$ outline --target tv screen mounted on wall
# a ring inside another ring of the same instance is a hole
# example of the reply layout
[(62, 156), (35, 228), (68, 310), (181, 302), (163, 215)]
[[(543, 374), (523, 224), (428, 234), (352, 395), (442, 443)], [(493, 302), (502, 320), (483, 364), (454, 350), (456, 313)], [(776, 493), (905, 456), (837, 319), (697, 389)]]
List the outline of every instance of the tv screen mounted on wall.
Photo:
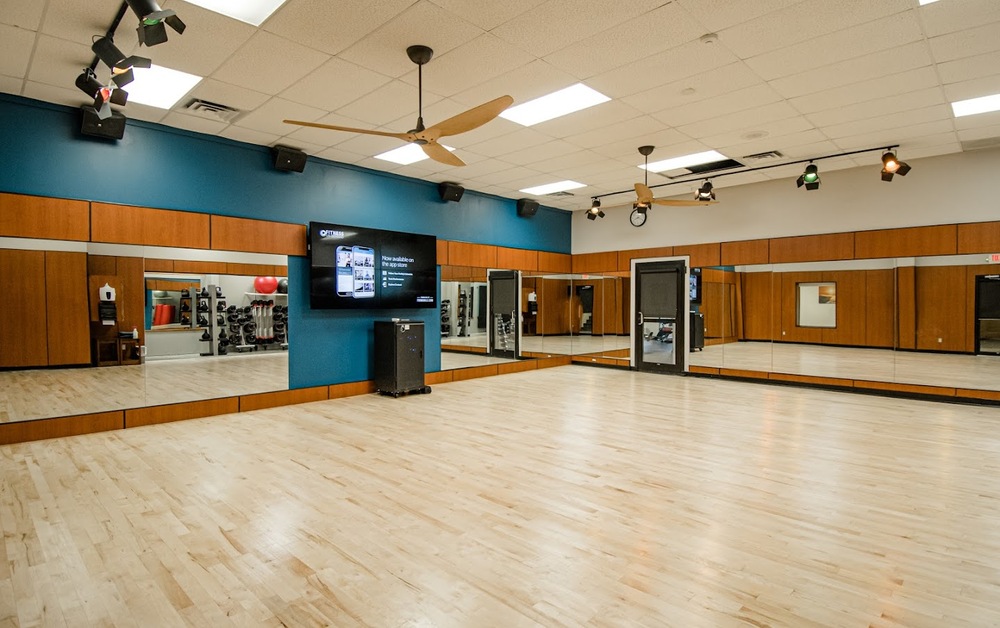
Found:
[(432, 236), (315, 222), (309, 224), (310, 260), (310, 304), (313, 309), (385, 309), (432, 308), (437, 306), (436, 285), (436, 237)]

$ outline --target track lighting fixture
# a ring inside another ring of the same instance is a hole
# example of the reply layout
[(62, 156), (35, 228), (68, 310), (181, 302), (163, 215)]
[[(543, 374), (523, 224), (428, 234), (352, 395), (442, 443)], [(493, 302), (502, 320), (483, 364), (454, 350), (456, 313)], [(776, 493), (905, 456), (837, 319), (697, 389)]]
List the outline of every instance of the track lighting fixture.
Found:
[(641, 214), (645, 214), (649, 208), (649, 204), (643, 203), (637, 201), (633, 203), (633, 209)]
[(587, 220), (594, 220), (605, 217), (605, 213), (600, 209), (601, 205), (601, 201), (596, 197), (592, 199), (592, 206), (587, 212)]
[(797, 187), (805, 186), (807, 190), (814, 190), (819, 189), (821, 183), (818, 171), (818, 166), (810, 162), (806, 167), (802, 175), (799, 176), (796, 182)]
[(716, 199), (716, 197), (713, 189), (713, 185), (710, 180), (706, 179), (704, 183), (695, 194), (695, 200), (702, 201), (711, 201)]
[(99, 118), (103, 120), (111, 116), (110, 104), (125, 106), (128, 96), (127, 92), (103, 85), (97, 78), (93, 70), (89, 68), (85, 68), (75, 81), (76, 86), (94, 100), (94, 107)]
[(894, 152), (888, 151), (882, 155), (883, 168), (881, 172), (882, 181), (891, 182), (895, 173), (905, 177), (912, 168), (907, 163), (899, 161)]
[(127, 4), (139, 18), (140, 22), (137, 31), (140, 45), (153, 46), (167, 41), (165, 25), (168, 25), (179, 34), (183, 33), (186, 26), (173, 10), (162, 10), (155, 0), (126, 0)]
[(110, 36), (96, 37), (91, 48), (99, 59), (112, 70), (112, 81), (119, 89), (134, 81), (133, 67), (151, 68), (151, 59), (137, 56), (126, 57), (116, 45)]

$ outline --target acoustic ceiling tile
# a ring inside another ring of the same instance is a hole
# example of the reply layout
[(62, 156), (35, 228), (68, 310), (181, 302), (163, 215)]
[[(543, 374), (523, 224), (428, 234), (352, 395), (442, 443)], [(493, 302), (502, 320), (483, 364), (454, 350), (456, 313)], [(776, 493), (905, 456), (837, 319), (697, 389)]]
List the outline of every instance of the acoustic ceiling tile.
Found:
[(983, 54), (938, 64), (937, 69), (942, 82), (946, 85), (996, 75), (1000, 70), (1000, 51)]
[(978, 141), (988, 139), (997, 139), (997, 145), (1000, 145), (1000, 124), (989, 124), (989, 125), (972, 128), (959, 129), (957, 133), (958, 139), (964, 142)]
[[(168, 42), (152, 48), (139, 47), (133, 26), (120, 28), (115, 43), (127, 54), (133, 54), (151, 58), (156, 65), (167, 67), (200, 76), (208, 76), (217, 70), (251, 38), (256, 30), (253, 26), (194, 5), (181, 2), (161, 3), (164, 9), (173, 9), (188, 26), (182, 36), (168, 29)], [(131, 44), (126, 46), (122, 42)]]
[(495, 78), (474, 86), (454, 95), (454, 99), (471, 107), (491, 99), (504, 95), (511, 95), (517, 105), (572, 85), (578, 81), (572, 75), (557, 69), (540, 60), (535, 60)]
[(37, 31), (40, 27), (43, 14), (46, 7), (46, 3), (35, 0), (23, 0), (16, 2), (5, 2), (4, 9), (0, 14), (0, 24), (3, 24), (30, 31)]
[(287, 89), (282, 94), (283, 98), (328, 111), (333, 111), (361, 97), (390, 82), (390, 78), (339, 58), (334, 57)]
[(781, 101), (757, 107), (748, 108), (716, 118), (679, 126), (678, 130), (688, 136), (698, 138), (725, 133), (751, 131), (765, 127), (767, 123), (797, 117), (798, 113), (788, 102)]
[(924, 136), (954, 131), (954, 121), (948, 120), (943, 120), (909, 127), (902, 127), (882, 129), (875, 133), (832, 138), (839, 146), (846, 147), (845, 150), (864, 148), (882, 145), (905, 144), (918, 140)]
[(887, 114), (871, 116), (851, 122), (825, 127), (824, 131), (835, 137), (846, 137), (878, 132), (880, 129), (914, 125), (944, 120), (949, 120), (953, 117), (950, 106), (943, 104), (914, 109), (904, 109)]
[[(404, 116), (411, 115), (416, 119), (418, 94), (414, 87), (398, 80), (394, 80), (374, 90), (352, 102), (338, 109), (336, 113), (374, 125), (386, 125)], [(423, 103), (426, 107), (438, 101), (440, 97), (425, 90), (423, 97)], [(409, 129), (390, 129), (394, 131), (405, 131)]]
[(521, 128), (523, 129), (469, 146), (474, 152), (489, 157), (499, 157), (520, 150), (543, 144), (553, 139), (529, 128)]
[[(105, 34), (122, 3), (120, 0), (48, 0), (47, 8), (43, 2), (37, 0), (33, 3), (45, 8), (40, 30), (48, 35), (87, 46), (91, 45), (93, 36)], [(130, 10), (125, 16), (119, 31), (124, 39), (125, 33), (131, 33), (130, 38), (136, 39), (135, 30), (139, 20)]]
[(806, 114), (806, 117), (819, 127), (824, 129), (836, 125), (884, 115), (889, 115), (903, 111), (928, 107), (945, 103), (941, 87), (932, 87), (926, 89), (894, 95), (882, 98), (814, 113)]
[[(93, 99), (89, 99), (72, 84), (64, 87), (29, 81), (23, 81), (23, 90), (18, 92), (29, 98), (76, 107), (93, 103)], [(116, 110), (125, 111), (119, 107), (115, 107)]]
[(995, 125), (1000, 123), (1000, 112), (991, 112), (981, 114), (963, 117), (954, 119), (954, 126), (958, 131), (978, 128), (982, 128)]
[(484, 2), (480, 0), (430, 0), (436, 5), (488, 32), (538, 5), (537, 0), (506, 0), (502, 2)]
[(189, 98), (196, 98), (235, 108), (242, 111), (250, 111), (264, 104), (271, 96), (242, 87), (233, 85), (212, 79), (204, 79), (195, 86), (189, 94)]
[(240, 118), (234, 123), (235, 125), (271, 134), (284, 135), (290, 132), (291, 126), (283, 122), (284, 119), (315, 121), (325, 114), (324, 111), (279, 98), (273, 98), (260, 107)]
[(230, 125), (219, 133), (219, 136), (238, 141), (256, 145), (267, 146), (278, 142), (281, 136), (276, 134), (262, 132), (234, 125)]
[(774, 103), (784, 100), (773, 88), (765, 84), (758, 84), (747, 88), (724, 95), (676, 107), (653, 114), (653, 117), (670, 126), (678, 127), (728, 115), (741, 111)]
[(21, 94), (24, 82), (22, 79), (0, 75), (0, 92), (11, 94)]
[(258, 31), (211, 76), (217, 80), (273, 95), (279, 93), (310, 73), (329, 59), (327, 55), (265, 31)]
[(532, 127), (553, 137), (564, 139), (590, 133), (617, 124), (643, 116), (642, 112), (618, 100), (612, 100), (565, 116), (544, 122)]
[(1000, 94), (1000, 68), (995, 68), (996, 74), (990, 76), (953, 83), (944, 86), (944, 91), (945, 97), (948, 102), (953, 102), (986, 96), (996, 94)]
[(994, 0), (963, 0), (959, 2), (938, 2), (922, 7), (920, 11), (925, 31), (928, 37), (934, 37), (972, 28), (982, 25), (1000, 21), (1000, 4)]
[(348, 164), (355, 163), (360, 160), (366, 158), (367, 156), (343, 149), (339, 146), (333, 146), (320, 151), (315, 155), (319, 158), (335, 162)]
[(802, 0), (755, 0), (751, 2), (734, 2), (730, 0), (676, 0), (676, 3), (683, 7), (688, 13), (694, 16), (711, 31), (718, 32), (731, 27), (763, 17), (780, 10), (794, 5), (801, 4)]
[[(489, 33), (485, 33), (472, 40), (434, 59), (432, 64), (424, 68), (424, 86), (433, 86), (435, 93), (448, 96), (465, 92), (485, 82), (530, 63), (535, 58)], [(400, 79), (415, 86), (418, 86), (418, 73), (415, 68)], [(496, 97), (489, 94), (481, 94), (481, 101), (485, 102)]]
[(709, 135), (698, 138), (704, 144), (711, 147), (732, 145), (737, 144), (745, 137), (747, 132), (765, 132), (772, 139), (771, 146), (783, 136), (788, 135), (808, 132), (815, 129), (813, 124), (802, 116), (793, 116), (793, 117), (765, 122), (755, 122), (752, 127), (739, 128), (728, 132)]
[(518, 187), (514, 189), (522, 189), (530, 186), (543, 184), (552, 182), (551, 178), (537, 170), (519, 166), (514, 167), (491, 173), (483, 174), (477, 177), (477, 180), (491, 185), (501, 185), (513, 182), (518, 182)]
[(993, 22), (975, 28), (931, 38), (929, 41), (934, 59), (939, 63), (1000, 51), (1000, 22)]
[(641, 115), (633, 118), (595, 129), (591, 131), (570, 136), (567, 139), (576, 145), (586, 148), (596, 148), (622, 139), (650, 135), (656, 132), (663, 130), (664, 126), (661, 122), (650, 116)]
[[(88, 66), (93, 57), (89, 47), (81, 44), (40, 34), (37, 39), (33, 56), (26, 78), (30, 81), (48, 84), (59, 87), (75, 88), (75, 81), (83, 69)], [(108, 80), (110, 73), (101, 77), (102, 82)], [(83, 92), (78, 92), (83, 100), (84, 96)]]
[(621, 99), (626, 103), (646, 113), (657, 113), (670, 108), (701, 101), (763, 83), (761, 79), (743, 63), (734, 63), (714, 70), (711, 74), (711, 80), (698, 80), (684, 79), (647, 90)]
[(837, 109), (888, 97), (937, 87), (939, 83), (934, 67), (925, 67), (879, 78), (839, 87), (789, 100), (790, 104), (802, 113), (809, 114)]
[(0, 24), (0, 75), (5, 75), (11, 77), (24, 78), (27, 73), (29, 62), (36, 38), (35, 32), (4, 24)]
[(161, 122), (166, 125), (191, 131), (204, 134), (215, 135), (219, 133), (229, 125), (221, 120), (198, 116), (175, 111), (168, 111)]
[[(352, 133), (320, 128), (292, 125), (286, 125), (285, 137), (295, 141), (302, 141), (326, 147), (337, 145), (357, 135)], [(326, 124), (357, 128), (366, 128), (365, 123), (336, 114), (329, 114), (312, 121)]]
[(295, 0), (286, 3), (262, 25), (264, 30), (328, 54), (337, 54), (352, 45), (414, 4), (417, 0), (370, 0), (360, 4), (355, 0)]

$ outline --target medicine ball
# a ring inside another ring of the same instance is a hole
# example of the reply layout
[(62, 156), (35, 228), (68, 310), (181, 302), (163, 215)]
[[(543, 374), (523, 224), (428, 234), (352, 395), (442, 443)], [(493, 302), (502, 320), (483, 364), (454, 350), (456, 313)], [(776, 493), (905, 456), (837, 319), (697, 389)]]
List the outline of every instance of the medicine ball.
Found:
[(282, 278), (278, 280), (277, 291), (280, 294), (288, 294), (288, 278)]

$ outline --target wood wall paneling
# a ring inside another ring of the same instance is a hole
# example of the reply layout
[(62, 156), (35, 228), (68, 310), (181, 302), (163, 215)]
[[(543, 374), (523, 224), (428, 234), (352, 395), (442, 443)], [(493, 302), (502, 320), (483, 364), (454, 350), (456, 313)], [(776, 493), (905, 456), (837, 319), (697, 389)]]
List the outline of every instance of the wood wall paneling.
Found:
[(453, 375), (453, 381), (457, 382), (471, 379), (494, 376), (498, 374), (498, 365), (484, 365), (484, 366), (456, 369), (452, 371)]
[(453, 381), (453, 375), (451, 370), (446, 370), (437, 372), (425, 373), (425, 385), (432, 386), (440, 384), (449, 383)]
[(965, 267), (956, 266), (943, 267), (916, 267), (915, 275), (916, 350), (953, 351), (966, 351), (967, 317), (967, 292)]
[(448, 254), (449, 242), (441, 239), (436, 239), (437, 260), (437, 264), (442, 266), (450, 264)]
[(772, 284), (775, 275), (770, 272), (757, 272), (753, 273), (740, 273), (742, 291), (743, 313), (743, 338), (747, 340), (768, 341), (773, 340), (773, 330), (772, 311), (776, 300)]
[(119, 330), (124, 331), (130, 331), (134, 328), (139, 332), (139, 345), (144, 344), (145, 311), (145, 297), (144, 262), (143, 258), (129, 257), (119, 257), (117, 261), (118, 276), (121, 281), (121, 291), (117, 293)]
[(489, 245), (450, 241), (448, 244), (449, 247), (448, 254), (449, 263), (453, 265), (477, 267), (482, 268), (497, 268), (497, 246)]
[(822, 342), (826, 344), (864, 346), (866, 342), (867, 314), (867, 305), (866, 300), (867, 288), (865, 271), (827, 271), (822, 274), (822, 281), (836, 283), (836, 327), (822, 329)]
[(674, 255), (674, 250), (672, 246), (662, 247), (618, 251), (618, 271), (631, 272), (631, 260), (636, 259), (670, 257)]
[(864, 270), (865, 275), (866, 295), (864, 301), (867, 309), (866, 316), (866, 323), (865, 346), (891, 348), (895, 346), (895, 332), (896, 328), (895, 301), (896, 296), (895, 279), (894, 269)]
[(538, 270), (538, 252), (533, 250), (518, 249), (503, 247), (497, 247), (497, 267), (501, 269), (509, 269), (534, 272)]
[(148, 272), (174, 272), (174, 261), (167, 259), (158, 259), (146, 258), (144, 261), (144, 269)]
[(223, 274), (245, 276), (270, 276), (281, 277), (285, 275), (279, 272), (274, 265), (260, 264), (234, 263), (225, 263), (225, 272), (218, 274)]
[(883, 391), (935, 396), (954, 397), (956, 394), (956, 389), (952, 388), (920, 385), (902, 384), (897, 383), (857, 380), (853, 383), (856, 388), (872, 390), (879, 390)]
[(200, 249), (209, 249), (209, 214), (99, 203), (91, 203), (91, 239), (96, 242), (122, 243), (155, 246), (167, 246)]
[(958, 224), (957, 229), (957, 254), (995, 253), (1000, 252), (1000, 221), (963, 224)]
[(569, 254), (554, 253), (543, 251), (538, 251), (538, 271), (550, 273), (568, 273), (572, 272), (572, 258)]
[(559, 279), (539, 279), (537, 286), (538, 311), (536, 322), (536, 334), (541, 335), (555, 335), (566, 334), (570, 332), (570, 281)]
[(376, 389), (373, 381), (367, 380), (365, 381), (351, 382), (339, 384), (333, 384), (328, 387), (328, 393), (329, 399), (335, 399), (359, 395), (370, 394), (375, 393)]
[(789, 342), (821, 343), (823, 339), (823, 329), (814, 327), (800, 327), (797, 320), (798, 294), (797, 284), (823, 281), (823, 274), (819, 272), (790, 272), (779, 274), (781, 285), (781, 296), (780, 331), (779, 340)]
[(499, 364), (497, 366), (498, 375), (508, 374), (538, 369), (536, 360), (520, 360), (518, 361)]
[(769, 373), (769, 380), (800, 383), (813, 385), (843, 387), (848, 388), (853, 387), (854, 383), (851, 379), (811, 376), (793, 374), (773, 373)]
[(0, 445), (4, 445), (55, 438), (60, 438), (85, 434), (122, 429), (124, 425), (124, 413), (120, 411), (26, 421), (0, 424)]
[(707, 267), (720, 265), (721, 261), (721, 247), (720, 243), (708, 243), (685, 246), (673, 246), (673, 254), (677, 256), (689, 255), (689, 265), (692, 267)]
[(305, 225), (211, 215), (211, 248), (215, 250), (239, 251), (302, 256), (307, 255), (307, 230)]
[(98, 275), (110, 276), (117, 275), (117, 257), (113, 256), (92, 255), (88, 255), (87, 260), (87, 274), (93, 276)]
[(720, 265), (727, 266), (744, 265), (765, 264), (769, 263), (769, 240), (765, 239), (731, 242), (725, 242), (721, 244)]
[(43, 239), (85, 241), (90, 240), (90, 203), (82, 201), (4, 193), (0, 193), (0, 236)]
[(88, 282), (87, 271), (87, 254), (82, 252), (64, 252), (46, 251), (45, 256), (45, 282), (47, 334), (47, 361), (49, 365), (74, 365), (90, 363)]
[(976, 277), (979, 275), (996, 275), (1000, 269), (995, 265), (983, 264), (981, 265), (973, 265), (964, 267), (966, 276), (965, 280), (966, 290), (966, 307), (967, 317), (965, 345), (964, 351), (971, 353), (975, 352), (976, 348), (976, 321), (977, 317), (976, 306)]
[(44, 366), (48, 364), (45, 274), (45, 251), (5, 250), (0, 249), (0, 294), (4, 295), (4, 305), (0, 309), (0, 367), (27, 367)]
[(618, 270), (618, 255), (617, 251), (609, 251), (594, 253), (572, 255), (572, 273), (600, 273)]
[(174, 266), (177, 273), (208, 274), (227, 274), (228, 270), (228, 266), (227, 262), (215, 261), (175, 260)]
[(897, 347), (901, 349), (916, 349), (916, 322), (915, 267), (909, 266), (896, 268), (895, 272), (896, 286), (896, 297)]
[(771, 239), (769, 243), (770, 263), (784, 263), (814, 261), (847, 260), (855, 258), (854, 251), (854, 232), (791, 237)]
[(297, 389), (247, 395), (239, 397), (239, 411), (244, 412), (282, 406), (327, 400), (329, 396), (328, 386), (320, 386), (311, 388)]
[(125, 428), (131, 428), (159, 424), (183, 420), (235, 413), (239, 412), (239, 398), (235, 397), (224, 398), (148, 407), (125, 410)]
[(859, 259), (940, 255), (954, 255), (957, 250), (957, 226), (953, 225), (945, 225), (855, 232), (855, 257)]

